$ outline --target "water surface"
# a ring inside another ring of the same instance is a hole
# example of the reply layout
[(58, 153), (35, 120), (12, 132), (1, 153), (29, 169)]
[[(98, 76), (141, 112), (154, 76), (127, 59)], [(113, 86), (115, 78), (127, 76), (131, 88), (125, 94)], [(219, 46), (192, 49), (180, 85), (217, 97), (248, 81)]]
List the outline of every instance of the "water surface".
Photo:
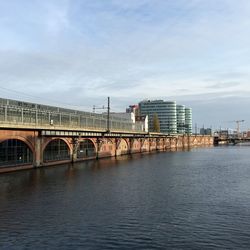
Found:
[(73, 165), (66, 165), (0, 175), (0, 249), (176, 249), (250, 249), (250, 163), (249, 159), (250, 147), (235, 146), (195, 149), (191, 151), (169, 152), (121, 157), (117, 159), (112, 158), (95, 161), (84, 162)]

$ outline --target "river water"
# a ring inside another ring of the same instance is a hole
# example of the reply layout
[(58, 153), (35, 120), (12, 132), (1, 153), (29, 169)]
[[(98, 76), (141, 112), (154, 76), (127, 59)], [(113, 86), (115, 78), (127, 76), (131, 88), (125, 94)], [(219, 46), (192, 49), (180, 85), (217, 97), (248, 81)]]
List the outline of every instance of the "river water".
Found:
[(250, 249), (250, 146), (232, 146), (222, 147), (194, 149), (190, 151), (168, 152), (120, 157), (79, 163), (74, 165), (66, 165), (0, 175), (0, 249), (176, 249)]

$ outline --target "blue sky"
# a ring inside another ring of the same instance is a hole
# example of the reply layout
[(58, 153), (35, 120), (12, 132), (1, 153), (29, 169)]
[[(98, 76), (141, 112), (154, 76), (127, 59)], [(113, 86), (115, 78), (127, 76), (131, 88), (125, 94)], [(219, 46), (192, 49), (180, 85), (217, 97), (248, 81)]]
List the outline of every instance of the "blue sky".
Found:
[(105, 105), (107, 95), (111, 97), (113, 111), (123, 111), (127, 105), (137, 103), (143, 99), (157, 99), (174, 100), (193, 108), (193, 122), (200, 126), (227, 127), (236, 127), (230, 120), (245, 119), (244, 128), (250, 128), (250, 1), (245, 0), (108, 0), (0, 0), (0, 83), (1, 97), (79, 108), (90, 111), (93, 105)]

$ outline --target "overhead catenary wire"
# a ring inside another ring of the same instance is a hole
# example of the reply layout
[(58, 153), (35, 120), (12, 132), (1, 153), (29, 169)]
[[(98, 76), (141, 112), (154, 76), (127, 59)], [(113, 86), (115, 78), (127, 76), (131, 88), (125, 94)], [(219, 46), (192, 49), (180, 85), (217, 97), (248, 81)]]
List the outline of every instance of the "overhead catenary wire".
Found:
[[(42, 100), (41, 102), (44, 100), (49, 102), (54, 104), (52, 105), (60, 106), (62, 105), (67, 107), (68, 108), (75, 109), (79, 109), (87, 111), (87, 110), (91, 110), (91, 108), (86, 106), (73, 105), (68, 103), (59, 101), (44, 97), (32, 95), (28, 94), (24, 92), (15, 90), (0, 86), (0, 89), (4, 90), (8, 92), (14, 93), (25, 96), (26, 97), (33, 98), (37, 100)], [(48, 104), (46, 103), (40, 103), (46, 105)], [(34, 102), (33, 99), (31, 102)], [(8, 98), (11, 99), (13, 98)], [(22, 101), (24, 100), (19, 100)], [(30, 100), (28, 101), (30, 102)], [(37, 102), (36, 100), (35, 102)]]

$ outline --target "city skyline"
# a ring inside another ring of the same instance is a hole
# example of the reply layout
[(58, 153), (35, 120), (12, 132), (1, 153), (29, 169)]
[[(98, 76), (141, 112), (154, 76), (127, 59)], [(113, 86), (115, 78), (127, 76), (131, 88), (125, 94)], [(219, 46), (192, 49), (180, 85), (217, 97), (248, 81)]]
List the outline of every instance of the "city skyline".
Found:
[(127, 106), (145, 99), (156, 100), (154, 99), (173, 100), (193, 108), (193, 126), (196, 122), (199, 126), (235, 128), (233, 120), (244, 119), (245, 123), (240, 126), (245, 129), (250, 128), (250, 112), (247, 108), (250, 104), (249, 70), (250, 36), (247, 31), (250, 23), (250, 4), (248, 0), (232, 1), (223, 0), (199, 1), (158, 1), (154, 0), (128, 1), (60, 1), (21, 1), (13, 0), (0, 2), (0, 40), (0, 81), (1, 97), (62, 106), (69, 103), (71, 107), (91, 110), (93, 105), (106, 105), (106, 97), (110, 95), (114, 111), (124, 111)]

